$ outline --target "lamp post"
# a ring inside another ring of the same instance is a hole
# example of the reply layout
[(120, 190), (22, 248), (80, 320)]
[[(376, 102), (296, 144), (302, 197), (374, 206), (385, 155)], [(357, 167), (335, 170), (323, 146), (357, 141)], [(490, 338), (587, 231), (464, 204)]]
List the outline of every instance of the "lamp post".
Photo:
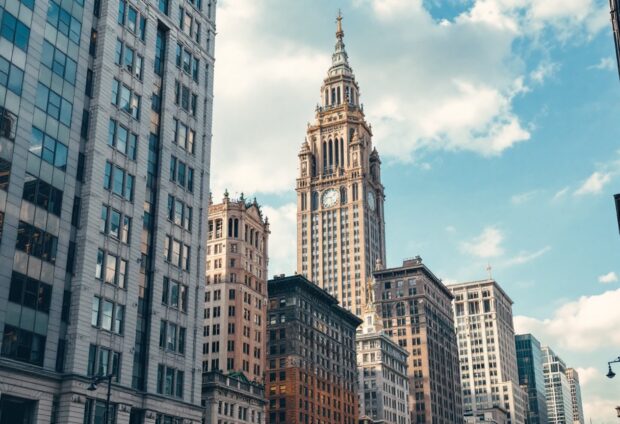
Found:
[(107, 393), (103, 424), (109, 424), (109, 409), (110, 405), (111, 385), (111, 381), (114, 375), (113, 373), (106, 375), (101, 375), (92, 377), (91, 383), (87, 390), (92, 391), (97, 390), (97, 385), (103, 381), (107, 380), (108, 384), (107, 389)]
[(616, 374), (614, 373), (612, 369), (611, 364), (616, 363), (620, 363), (620, 357), (618, 357), (618, 358), (608, 362), (608, 372), (606, 375), (607, 377), (611, 379), (615, 377)]
[(617, 417), (620, 418), (620, 406), (617, 406), (615, 409), (617, 413)]

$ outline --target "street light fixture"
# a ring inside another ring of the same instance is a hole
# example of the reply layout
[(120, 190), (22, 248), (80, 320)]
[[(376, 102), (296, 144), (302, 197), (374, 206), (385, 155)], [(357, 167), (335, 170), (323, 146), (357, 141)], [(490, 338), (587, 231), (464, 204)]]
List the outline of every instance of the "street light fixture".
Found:
[(620, 406), (617, 406), (615, 409), (617, 413), (617, 417), (619, 417), (620, 419)]
[(616, 363), (620, 363), (620, 357), (618, 357), (618, 358), (608, 362), (608, 372), (606, 375), (607, 377), (611, 379), (615, 377), (616, 374), (614, 373), (612, 369), (611, 364)]
[(107, 375), (103, 375), (93, 376), (89, 386), (87, 389), (89, 391), (97, 391), (97, 385), (103, 381), (107, 380), (108, 385), (107, 388), (107, 393), (103, 424), (109, 424), (109, 410), (110, 404), (111, 386), (111, 382), (114, 375), (113, 373)]

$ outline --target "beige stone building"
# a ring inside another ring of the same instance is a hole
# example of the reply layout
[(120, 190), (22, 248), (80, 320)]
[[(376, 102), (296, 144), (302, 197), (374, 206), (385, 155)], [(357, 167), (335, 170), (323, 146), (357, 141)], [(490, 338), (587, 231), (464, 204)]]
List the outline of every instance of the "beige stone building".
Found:
[(480, 421), (480, 417), (499, 416), (503, 419), (493, 418), (498, 422), (505, 422), (509, 424), (524, 424), (527, 410), (527, 394), (519, 385), (512, 307), (513, 302), (495, 280), (487, 280), (459, 283), (448, 287), (454, 296), (453, 308), (456, 321), (464, 415), (467, 423), (488, 422)]
[(266, 361), (265, 343), (267, 300), (267, 276), (269, 224), (256, 201), (249, 202), (242, 196), (235, 201), (226, 193), (221, 204), (209, 204), (209, 224), (206, 264), (206, 286), (204, 302), (205, 307), (204, 318), (203, 373), (221, 370), (223, 373), (242, 372), (249, 381), (263, 383)]
[(343, 40), (342, 18), (338, 17), (337, 40), (331, 66), (321, 88), (321, 104), (317, 106), (314, 123), (308, 125), (306, 138), (299, 153), (300, 171), (296, 190), (298, 195), (297, 258), (298, 272), (317, 284), (339, 300), (342, 306), (360, 316), (366, 301), (365, 284), (371, 276), (376, 259), (385, 263), (384, 189), (381, 183), (379, 155), (372, 145), (372, 128), (366, 121), (360, 98), (360, 91), (348, 59)]
[(383, 330), (395, 342), (409, 353), (407, 360), (407, 371), (409, 379), (409, 413), (412, 424), (463, 424), (463, 414), (455, 328), (451, 307), (452, 295), (448, 289), (422, 262), (420, 257), (403, 261), (402, 266), (385, 269), (378, 266), (374, 274), (375, 284), (376, 311), (382, 321)]

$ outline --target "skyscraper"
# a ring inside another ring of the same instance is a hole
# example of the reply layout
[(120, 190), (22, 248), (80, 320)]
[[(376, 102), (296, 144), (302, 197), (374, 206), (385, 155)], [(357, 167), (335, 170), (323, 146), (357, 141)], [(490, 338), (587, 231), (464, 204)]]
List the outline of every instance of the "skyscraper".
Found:
[(549, 424), (562, 424), (573, 423), (573, 413), (571, 389), (566, 372), (566, 366), (563, 360), (549, 347), (542, 347), (543, 357), (543, 369), (545, 378), (545, 382)]
[(448, 286), (454, 296), (454, 314), (456, 319), (464, 412), (466, 423), (487, 422), (486, 414), (494, 415), (497, 422), (515, 424), (524, 424), (527, 405), (527, 393), (519, 386), (512, 311), (512, 301), (495, 280), (487, 280), (462, 283)]
[(426, 423), (445, 424), (463, 423), (463, 416), (458, 364), (458, 355), (453, 314), (451, 306), (452, 296), (449, 290), (422, 262), (420, 257), (403, 261), (402, 266), (386, 269), (379, 268), (374, 272), (375, 282), (374, 290), (378, 315), (385, 333), (409, 353), (408, 360), (409, 394), (409, 411), (412, 424)]
[(571, 402), (573, 414), (573, 424), (585, 424), (585, 420), (583, 410), (580, 385), (578, 373), (575, 369), (571, 368), (567, 368), (566, 373), (571, 392)]
[(337, 304), (337, 300), (302, 276), (295, 275), (289, 277), (279, 276), (268, 282), (269, 305), (268, 312), (268, 368), (266, 380), (266, 389), (268, 400), (268, 424), (307, 424), (312, 423), (333, 424), (357, 424), (358, 414), (356, 357), (355, 352), (355, 333), (362, 320)]
[(306, 138), (299, 153), (300, 173), (297, 182), (297, 264), (298, 272), (337, 298), (345, 308), (360, 316), (366, 302), (365, 283), (371, 277), (376, 260), (385, 263), (384, 192), (381, 182), (379, 155), (372, 145), (372, 129), (366, 121), (360, 99), (360, 90), (348, 61), (348, 57), (343, 40), (342, 19), (339, 15), (336, 36), (337, 40), (331, 66), (321, 88), (321, 105), (317, 105), (314, 123), (308, 126)]
[(242, 197), (238, 199), (231, 199), (226, 191), (222, 203), (210, 205), (209, 210), (207, 256), (207, 268), (204, 323), (203, 372), (218, 371), (243, 373), (248, 380), (263, 383), (266, 362), (265, 341), (267, 302), (267, 275), (269, 224), (256, 201), (248, 201)]
[(264, 423), (265, 405), (263, 382), (266, 365), (267, 272), (269, 225), (256, 200), (248, 202), (245, 198), (231, 199), (226, 191), (221, 204), (210, 203), (209, 212), (206, 276), (206, 287), (204, 296), (203, 359), (203, 404), (206, 408), (206, 422), (229, 422), (235, 417), (243, 422)]
[[(3, 2), (0, 11), (0, 62), (5, 78), (0, 79), (0, 221), (3, 225), (0, 246), (0, 333), (0, 378), (3, 382), (0, 405), (3, 422), (45, 422), (84, 423), (101, 422), (104, 412), (105, 382), (94, 391), (87, 390), (92, 375), (112, 374), (111, 418), (120, 422), (138, 423), (179, 419), (198, 423), (203, 416), (200, 408), (202, 296), (204, 285), (204, 250), (211, 136), (213, 56), (215, 2), (203, 0), (140, 2), (132, 0), (16, 0)], [(161, 327), (168, 329), (165, 340), (160, 339)]]
[(515, 336), (516, 353), (518, 366), (519, 384), (528, 393), (529, 406), (526, 419), (526, 424), (547, 424), (547, 407), (544, 376), (543, 369), (543, 357), (540, 343), (533, 335), (529, 334)]

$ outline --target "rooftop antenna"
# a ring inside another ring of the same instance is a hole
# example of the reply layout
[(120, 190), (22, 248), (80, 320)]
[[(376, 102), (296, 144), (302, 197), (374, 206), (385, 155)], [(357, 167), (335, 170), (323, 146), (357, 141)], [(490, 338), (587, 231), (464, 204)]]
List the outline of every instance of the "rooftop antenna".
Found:
[(486, 268), (486, 270), (488, 273), (489, 280), (492, 280), (493, 279), (492, 274), (492, 268), (490, 264), (491, 263), (489, 263)]

